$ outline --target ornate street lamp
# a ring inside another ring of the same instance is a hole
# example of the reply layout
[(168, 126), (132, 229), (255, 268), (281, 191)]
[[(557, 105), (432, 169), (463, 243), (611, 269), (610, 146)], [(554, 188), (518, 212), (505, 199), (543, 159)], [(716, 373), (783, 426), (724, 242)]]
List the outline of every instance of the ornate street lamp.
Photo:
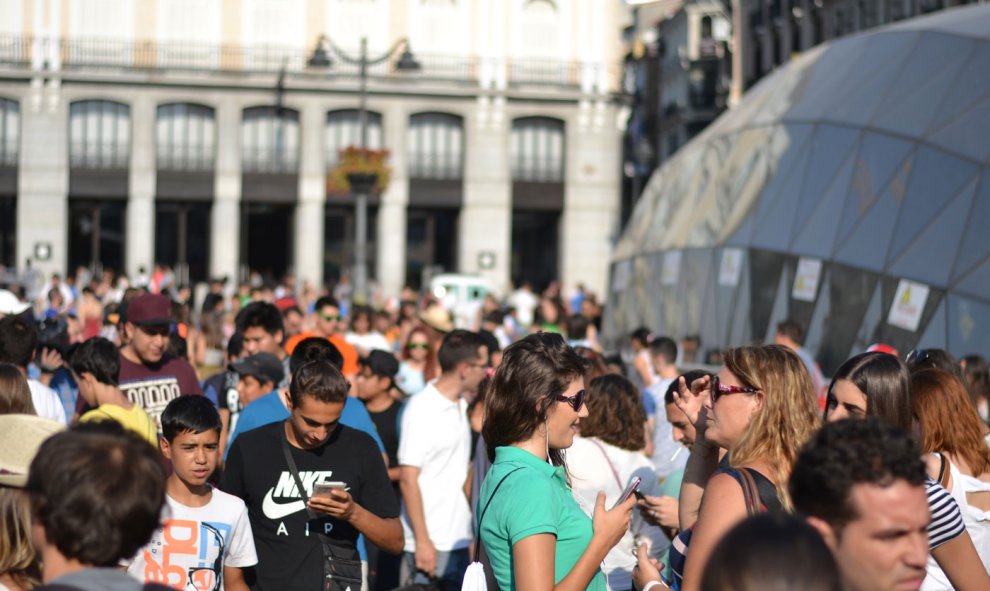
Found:
[[(360, 53), (356, 58), (344, 52), (325, 35), (321, 35), (307, 63), (310, 67), (331, 68), (334, 64), (330, 51), (345, 63), (359, 66), (359, 108), (360, 148), (366, 150), (368, 129), (366, 107), (367, 99), (367, 68), (388, 61), (401, 47), (405, 49), (396, 63), (396, 69), (403, 72), (411, 72), (420, 70), (420, 65), (411, 52), (408, 41), (405, 37), (397, 41), (384, 53), (375, 57), (368, 57), (366, 36), (361, 38)], [(376, 175), (356, 173), (347, 175), (355, 197), (355, 249), (353, 278), (354, 282), (353, 298), (355, 302), (368, 302), (367, 274), (367, 198), (376, 181)]]

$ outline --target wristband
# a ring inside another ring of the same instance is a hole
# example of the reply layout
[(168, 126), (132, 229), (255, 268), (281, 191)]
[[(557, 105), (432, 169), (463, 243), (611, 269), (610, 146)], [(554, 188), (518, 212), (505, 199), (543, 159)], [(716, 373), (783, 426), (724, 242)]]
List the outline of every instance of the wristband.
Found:
[(661, 587), (666, 588), (666, 587), (661, 580), (650, 580), (640, 591), (649, 591), (655, 587)]

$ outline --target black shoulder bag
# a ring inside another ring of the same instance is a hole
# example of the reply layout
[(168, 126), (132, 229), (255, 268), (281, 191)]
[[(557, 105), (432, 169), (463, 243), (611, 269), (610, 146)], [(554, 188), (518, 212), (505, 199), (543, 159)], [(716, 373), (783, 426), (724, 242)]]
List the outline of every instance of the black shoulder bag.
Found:
[(484, 567), (487, 589), (489, 591), (499, 591), (499, 587), (487, 553), (481, 540), (481, 527), (483, 519), (490, 505), (502, 483), (514, 472), (523, 468), (515, 468), (509, 472), (498, 482), (481, 513), (478, 522), (478, 530), (476, 538), (474, 562), (480, 562)]
[[(324, 557), (323, 564), (323, 571), (324, 575), (322, 587), (323, 591), (361, 591), (363, 579), (361, 561), (336, 557), (328, 537), (321, 531), (316, 534), (320, 537)], [(287, 439), (283, 431), (281, 443), (287, 463), (303, 501), (306, 505), (306, 511), (312, 521), (320, 517), (308, 505), (309, 497), (306, 491), (291, 453)]]

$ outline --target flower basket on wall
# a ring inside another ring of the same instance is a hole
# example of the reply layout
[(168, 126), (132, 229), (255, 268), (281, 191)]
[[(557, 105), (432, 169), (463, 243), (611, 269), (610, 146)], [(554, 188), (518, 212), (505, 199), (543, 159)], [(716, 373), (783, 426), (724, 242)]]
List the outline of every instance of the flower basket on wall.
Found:
[(340, 151), (338, 163), (327, 175), (327, 193), (333, 195), (348, 195), (355, 192), (372, 192), (381, 193), (386, 190), (390, 179), (391, 170), (387, 163), (389, 152), (385, 150), (364, 149), (350, 146)]

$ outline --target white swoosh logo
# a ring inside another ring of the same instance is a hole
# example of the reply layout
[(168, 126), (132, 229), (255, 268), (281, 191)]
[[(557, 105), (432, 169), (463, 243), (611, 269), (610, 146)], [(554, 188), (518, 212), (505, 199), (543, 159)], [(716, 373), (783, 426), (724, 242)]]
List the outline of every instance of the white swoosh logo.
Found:
[(279, 520), (293, 513), (304, 510), (306, 506), (303, 500), (299, 500), (286, 503), (278, 503), (273, 498), (274, 487), (269, 489), (263, 500), (262, 510), (266, 517), (273, 520)]

